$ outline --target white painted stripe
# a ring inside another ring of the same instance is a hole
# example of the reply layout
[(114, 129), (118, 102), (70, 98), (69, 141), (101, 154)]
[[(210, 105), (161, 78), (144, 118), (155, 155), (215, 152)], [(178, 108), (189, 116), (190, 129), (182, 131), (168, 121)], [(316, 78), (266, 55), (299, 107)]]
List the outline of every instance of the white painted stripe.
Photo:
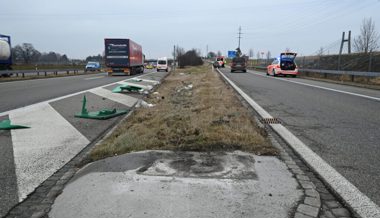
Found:
[(331, 88), (324, 87), (322, 86), (314, 85), (297, 81), (285, 79), (284, 78), (270, 77), (267, 76), (262, 74), (251, 72), (249, 72), (249, 73), (273, 79), (281, 80), (284, 81), (297, 84), (321, 89), (331, 91), (354, 96), (365, 98), (377, 101), (380, 101), (380, 98), (375, 97), (361, 94), (345, 91), (340, 90)]
[(112, 91), (102, 88), (97, 88), (99, 89), (94, 89), (90, 91), (90, 92), (100, 96), (111, 100), (125, 105), (129, 107), (132, 107), (138, 100), (138, 99), (124, 94), (118, 93), (113, 93)]
[[(23, 110), (26, 109), (30, 108), (31, 109), (35, 107), (38, 107), (40, 103), (41, 104), (48, 103), (64, 99), (70, 97), (88, 92), (95, 89), (106, 87), (112, 85), (118, 84), (118, 82), (114, 82), (102, 86), (86, 90), (74, 93), (59, 97), (44, 101), (30, 105), (26, 106), (27, 107), (22, 107), (15, 109), (3, 112), (0, 113), (0, 116), (4, 116), (7, 115), (13, 111)], [(140, 77), (152, 74), (156, 73), (155, 72), (151, 72), (151, 73), (146, 74), (133, 78), (140, 78)]]
[(154, 87), (150, 85), (143, 85), (130, 82), (120, 81), (121, 82), (116, 82), (121, 85), (126, 85), (133, 86), (141, 88), (145, 90), (150, 90)]
[(84, 78), (84, 80), (91, 80), (103, 78), (106, 76), (98, 76), (96, 77)]
[(311, 168), (321, 176), (323, 180), (327, 182), (334, 191), (339, 194), (342, 199), (357, 213), (363, 218), (365, 217), (372, 218), (376, 217), (380, 217), (380, 207), (372, 201), (344, 177), (315, 153), (281, 124), (270, 124), (273, 129), (305, 160)]
[[(140, 80), (144, 82), (153, 83), (155, 85), (159, 84), (160, 82), (155, 80), (141, 79), (140, 77)], [(125, 81), (131, 81), (132, 83), (134, 79), (129, 79)]]
[[(372, 201), (344, 177), (315, 153), (281, 124), (270, 124), (271, 127), (303, 158), (311, 168), (321, 176), (323, 180), (329, 184), (334, 191), (362, 218), (380, 218), (380, 207)], [(217, 70), (246, 101), (264, 118), (271, 118), (270, 114), (267, 112), (222, 73), (218, 68)]]
[(13, 146), (19, 197), (20, 202), (45, 180), (80, 152), (90, 141), (78, 131), (66, 120), (47, 103), (42, 103), (32, 108), (26, 108), (13, 111), (8, 115), (14, 124), (20, 124), (32, 127), (28, 129), (20, 129), (11, 131)]

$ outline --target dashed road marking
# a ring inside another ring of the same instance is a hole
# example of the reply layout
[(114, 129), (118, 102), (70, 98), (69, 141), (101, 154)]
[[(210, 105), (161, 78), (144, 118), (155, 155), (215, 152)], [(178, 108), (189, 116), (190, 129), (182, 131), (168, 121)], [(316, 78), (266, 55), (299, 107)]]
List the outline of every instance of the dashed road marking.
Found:
[(90, 92), (100, 96), (111, 100), (125, 105), (129, 107), (132, 107), (138, 100), (139, 99), (123, 94), (117, 93), (113, 93), (112, 91), (102, 88), (97, 88), (99, 89), (94, 89), (90, 91)]
[(106, 76), (96, 76), (98, 77), (94, 77), (84, 78), (84, 80), (91, 80), (103, 78)]

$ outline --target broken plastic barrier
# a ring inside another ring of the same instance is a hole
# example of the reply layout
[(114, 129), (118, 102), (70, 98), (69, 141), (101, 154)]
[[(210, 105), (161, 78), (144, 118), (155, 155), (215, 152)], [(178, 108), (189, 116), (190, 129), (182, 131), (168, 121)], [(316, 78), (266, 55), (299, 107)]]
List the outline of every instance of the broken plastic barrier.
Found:
[(11, 121), (9, 120), (4, 120), (0, 122), (0, 130), (6, 130), (17, 129), (30, 128), (30, 127), (19, 125), (15, 125), (11, 124)]

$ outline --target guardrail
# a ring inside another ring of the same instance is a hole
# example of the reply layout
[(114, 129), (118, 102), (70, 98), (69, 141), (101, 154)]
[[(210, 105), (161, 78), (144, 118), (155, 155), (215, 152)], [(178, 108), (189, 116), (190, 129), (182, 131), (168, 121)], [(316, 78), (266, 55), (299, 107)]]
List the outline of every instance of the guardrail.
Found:
[[(324, 75), (325, 79), (327, 76), (328, 75), (346, 75), (350, 76), (352, 81), (354, 81), (355, 76), (368, 77), (380, 77), (380, 72), (374, 72), (354, 71), (344, 71), (340, 70), (340, 71), (334, 70), (330, 70), (310, 69), (306, 69), (300, 68), (299, 71), (302, 74), (309, 76), (309, 73), (316, 73)], [(263, 66), (251, 66), (250, 68), (261, 70), (266, 70), (267, 68)]]
[(52, 75), (65, 74), (69, 75), (70, 73), (77, 74), (80, 72), (78, 71), (82, 71), (84, 70), (74, 69), (42, 69), (38, 70), (14, 70), (0, 71), (0, 75), (10, 75), (18, 77), (21, 76), (21, 77), (25, 77), (25, 75), (32, 75), (41, 76), (41, 75), (45, 76)]
[(380, 72), (372, 72), (354, 71), (346, 71), (328, 70), (310, 69), (299, 69), (299, 72), (304, 73), (315, 73), (328, 74), (343, 75), (356, 76), (373, 77), (380, 77)]

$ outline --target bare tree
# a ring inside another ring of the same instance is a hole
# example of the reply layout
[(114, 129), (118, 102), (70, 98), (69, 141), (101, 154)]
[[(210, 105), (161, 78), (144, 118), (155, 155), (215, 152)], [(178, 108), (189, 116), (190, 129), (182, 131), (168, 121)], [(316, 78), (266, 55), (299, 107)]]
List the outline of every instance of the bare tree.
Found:
[(242, 53), (240, 47), (236, 48), (236, 55), (237, 57), (241, 57), (242, 55)]
[(271, 52), (269, 51), (267, 51), (266, 56), (267, 60), (271, 59)]
[(37, 50), (34, 47), (31, 43), (24, 43), (21, 45), (16, 45), (13, 50), (14, 50), (14, 53), (16, 60), (21, 61), (22, 61), (26, 64), (30, 64), (29, 63), (38, 61), (38, 60), (41, 55), (41, 53)]
[(210, 51), (208, 54), (208, 58), (214, 58), (218, 55), (214, 52)]
[(175, 55), (177, 57), (182, 55), (185, 54), (185, 49), (181, 47), (178, 46), (178, 44), (175, 48), (175, 52), (172, 53), (173, 57)]
[(317, 55), (319, 56), (323, 56), (325, 52), (325, 49), (323, 47), (319, 47), (321, 48), (317, 51)]
[(362, 52), (366, 53), (371, 52), (379, 48), (379, 40), (380, 36), (379, 33), (377, 33), (375, 29), (375, 24), (373, 20), (372, 22), (372, 18), (367, 19), (365, 17), (362, 22), (362, 25), (360, 29), (361, 32), (360, 35), (354, 38), (354, 45), (353, 43), (354, 49), (358, 52)]

